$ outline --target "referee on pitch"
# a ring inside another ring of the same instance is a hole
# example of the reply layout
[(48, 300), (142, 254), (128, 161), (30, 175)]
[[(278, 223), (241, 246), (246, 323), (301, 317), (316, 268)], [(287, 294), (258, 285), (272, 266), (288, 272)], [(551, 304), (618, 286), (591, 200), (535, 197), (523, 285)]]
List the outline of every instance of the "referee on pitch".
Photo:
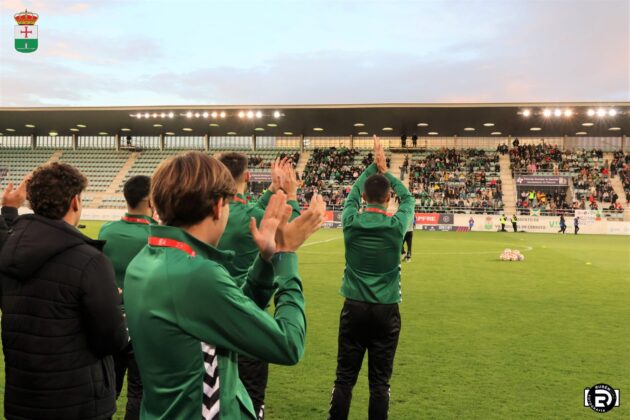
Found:
[[(401, 299), (400, 276), (400, 252), (403, 239), (414, 213), (414, 198), (400, 180), (388, 173), (383, 149), (376, 135), (374, 141), (375, 163), (369, 166), (356, 182), (347, 198), (342, 215), (346, 264), (343, 277), (341, 292), (346, 299), (340, 315), (337, 368), (329, 415), (330, 420), (348, 419), (353, 387), (357, 379), (365, 352), (368, 352), (370, 398), (368, 419), (373, 420), (387, 418), (390, 390), (389, 382), (392, 374), (393, 364), (401, 326), (398, 304)], [(400, 206), (394, 216), (390, 217), (386, 213), (391, 187), (400, 199)], [(362, 196), (368, 206), (363, 212), (359, 212)]]

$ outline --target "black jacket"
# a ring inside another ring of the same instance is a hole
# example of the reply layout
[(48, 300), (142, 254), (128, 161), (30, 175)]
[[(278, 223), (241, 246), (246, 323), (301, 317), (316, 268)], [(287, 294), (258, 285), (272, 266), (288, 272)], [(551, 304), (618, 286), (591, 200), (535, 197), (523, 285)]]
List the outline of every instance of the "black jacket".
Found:
[(18, 214), (17, 208), (9, 207), (2, 207), (0, 217), (0, 249), (1, 249), (8, 236), (11, 227), (14, 221)]
[(50, 219), (35, 215), (26, 215), (17, 218), (0, 252), (0, 304), (2, 312), (2, 340), (5, 363), (6, 382), (4, 404), (6, 418), (13, 419), (97, 419), (110, 417), (115, 411), (115, 381), (111, 354), (127, 346), (128, 338), (123, 318), (119, 308), (120, 298), (115, 285), (115, 277), (111, 264), (101, 251), (103, 243), (89, 239), (64, 221)]

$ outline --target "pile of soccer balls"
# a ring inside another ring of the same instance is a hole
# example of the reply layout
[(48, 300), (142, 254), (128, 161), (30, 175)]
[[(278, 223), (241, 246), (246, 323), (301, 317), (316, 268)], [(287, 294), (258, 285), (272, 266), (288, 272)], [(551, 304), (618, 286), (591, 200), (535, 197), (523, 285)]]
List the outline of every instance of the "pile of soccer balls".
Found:
[(517, 250), (505, 249), (500, 256), (500, 260), (505, 261), (522, 261), (526, 258), (521, 254), (519, 250)]

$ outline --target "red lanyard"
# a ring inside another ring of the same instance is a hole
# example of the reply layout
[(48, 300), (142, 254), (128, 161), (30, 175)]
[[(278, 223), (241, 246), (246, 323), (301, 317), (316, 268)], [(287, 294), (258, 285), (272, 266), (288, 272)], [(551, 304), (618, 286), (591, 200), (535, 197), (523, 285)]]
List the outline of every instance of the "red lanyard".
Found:
[(196, 255), (195, 251), (186, 243), (167, 238), (164, 238), (152, 236), (148, 238), (148, 244), (152, 246), (160, 247), (175, 248), (187, 253), (191, 256), (195, 257)]
[(147, 224), (148, 225), (150, 224), (148, 220), (134, 217), (127, 216), (123, 216), (121, 220), (131, 223)]
[(239, 197), (234, 196), (234, 201), (238, 202), (242, 204), (247, 204), (247, 201)]
[(377, 213), (382, 214), (387, 216), (387, 214), (386, 210), (381, 209), (377, 208), (366, 208), (366, 212)]

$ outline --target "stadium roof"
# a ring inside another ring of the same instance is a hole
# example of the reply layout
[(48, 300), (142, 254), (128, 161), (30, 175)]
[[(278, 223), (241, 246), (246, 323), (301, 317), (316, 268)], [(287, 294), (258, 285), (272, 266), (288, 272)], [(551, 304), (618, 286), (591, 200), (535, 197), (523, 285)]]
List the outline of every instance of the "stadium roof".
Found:
[(591, 137), (617, 137), (630, 134), (630, 102), (614, 103), (587, 103), (463, 104), (386, 104), (340, 105), (184, 106), (75, 108), (0, 108), (0, 133), (6, 136), (47, 135), (52, 132), (62, 135), (109, 135), (156, 136), (160, 134), (225, 136), (230, 135), (247, 136), (255, 134), (262, 136), (305, 135), (309, 137), (322, 136), (377, 135), (385, 136), (416, 135), (422, 137), (428, 135), (470, 137), (497, 135), (548, 137), (585, 135)]

